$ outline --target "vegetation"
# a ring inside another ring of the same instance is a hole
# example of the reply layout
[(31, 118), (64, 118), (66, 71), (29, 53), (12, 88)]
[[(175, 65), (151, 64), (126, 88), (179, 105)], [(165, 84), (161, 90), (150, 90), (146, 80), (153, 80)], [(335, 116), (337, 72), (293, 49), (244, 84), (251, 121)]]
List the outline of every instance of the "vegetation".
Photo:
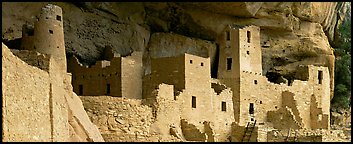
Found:
[(341, 26), (339, 30), (341, 34), (341, 37), (340, 44), (335, 50), (336, 61), (335, 66), (335, 83), (334, 96), (332, 100), (332, 105), (343, 108), (347, 108), (350, 107), (351, 91), (351, 20), (349, 17)]

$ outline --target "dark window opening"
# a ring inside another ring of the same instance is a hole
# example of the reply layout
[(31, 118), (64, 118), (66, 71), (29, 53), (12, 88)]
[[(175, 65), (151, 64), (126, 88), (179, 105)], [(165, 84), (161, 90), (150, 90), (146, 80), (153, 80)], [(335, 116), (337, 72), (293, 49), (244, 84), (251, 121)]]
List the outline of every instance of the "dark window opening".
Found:
[(201, 63), (201, 66), (203, 66), (203, 63)]
[(34, 46), (35, 51), (36, 49), (36, 47)]
[(59, 46), (56, 47), (59, 48)]
[(226, 40), (229, 41), (230, 39), (230, 32), (228, 31), (226, 31)]
[(192, 108), (196, 108), (196, 97), (194, 96), (192, 96)]
[(216, 43), (216, 48), (215, 57), (213, 63), (211, 63), (211, 78), (217, 78), (218, 69), (219, 61), (219, 44)]
[(226, 102), (222, 102), (221, 105), (222, 106), (221, 109), (222, 111), (226, 111)]
[(110, 84), (107, 84), (107, 89), (106, 90), (107, 92), (105, 93), (110, 94)]
[(251, 54), (249, 52), (249, 51), (247, 51), (247, 55)]
[(250, 31), (247, 31), (247, 42), (250, 43), (251, 41), (250, 42), (251, 36), (251, 35)]
[(52, 34), (53, 34), (53, 30), (49, 30), (49, 33)]
[(227, 70), (231, 70), (232, 64), (232, 58), (227, 58)]
[(48, 17), (45, 18), (48, 19)]
[(319, 82), (317, 83), (322, 84), (323, 74), (323, 72), (319, 70), (318, 73), (318, 78)]
[(194, 61), (190, 60), (190, 64), (192, 64), (192, 62)]
[(79, 85), (79, 95), (83, 95), (83, 85)]
[(288, 82), (288, 86), (292, 86), (293, 82), (293, 80), (289, 79)]
[(252, 103), (250, 103), (249, 110), (249, 114), (254, 114), (254, 104)]
[(27, 32), (28, 36), (33, 36), (34, 34), (34, 30), (28, 30)]
[(262, 104), (262, 101), (260, 101), (260, 104)]
[(56, 18), (58, 21), (61, 21), (61, 16), (57, 15)]
[(254, 84), (257, 84), (257, 80), (254, 80)]

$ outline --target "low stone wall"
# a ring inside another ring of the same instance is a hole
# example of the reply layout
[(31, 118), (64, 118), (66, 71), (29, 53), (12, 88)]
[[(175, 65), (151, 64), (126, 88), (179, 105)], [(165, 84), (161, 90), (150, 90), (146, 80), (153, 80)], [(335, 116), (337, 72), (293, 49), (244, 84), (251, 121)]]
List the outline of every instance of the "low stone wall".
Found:
[(331, 130), (321, 129), (313, 130), (305, 129), (301, 129), (299, 130), (273, 130), (268, 132), (267, 135), (267, 142), (318, 142), (347, 142), (351, 141), (349, 136), (346, 135), (343, 130)]

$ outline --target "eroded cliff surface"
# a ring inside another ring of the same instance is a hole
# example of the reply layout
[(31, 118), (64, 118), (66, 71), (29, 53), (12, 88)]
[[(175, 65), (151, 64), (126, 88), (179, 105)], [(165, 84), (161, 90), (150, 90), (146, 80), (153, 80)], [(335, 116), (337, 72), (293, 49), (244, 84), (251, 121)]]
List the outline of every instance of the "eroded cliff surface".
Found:
[[(205, 40), (214, 44), (227, 24), (254, 25), (261, 26), (261, 43), (263, 50), (263, 74), (270, 72), (281, 74), (287, 79), (291, 79), (297, 65), (304, 64), (312, 64), (330, 67), (331, 87), (333, 89), (334, 56), (332, 47), (336, 45), (338, 34), (338, 27), (344, 18), (347, 3), (330, 2), (326, 3), (314, 2), (262, 2), (254, 3), (250, 2), (192, 3), (129, 3), (108, 3), (100, 2), (92, 3), (84, 2), (64, 3), (60, 2), (55, 4), (63, 8), (66, 51), (68, 56), (75, 55), (84, 64), (89, 65), (101, 59), (105, 47), (112, 47), (114, 52), (124, 56), (128, 55), (135, 51), (141, 51), (145, 52), (144, 58), (167, 55), (177, 55), (171, 46), (171, 51), (164, 47), (159, 50), (155, 46), (155, 39), (150, 44), (150, 38), (157, 37), (158, 33), (171, 33), (179, 34), (171, 37), (177, 37), (181, 35), (195, 39)], [(3, 41), (21, 39), (22, 24), (31, 23), (35, 21), (35, 16), (46, 3), (2, 3), (2, 37)], [(178, 41), (169, 41), (168, 45), (178, 45)], [(203, 55), (204, 51), (196, 49), (196, 53)], [(154, 52), (147, 52), (152, 48)], [(213, 61), (217, 57), (211, 56)], [(9, 44), (9, 46), (17, 46)]]

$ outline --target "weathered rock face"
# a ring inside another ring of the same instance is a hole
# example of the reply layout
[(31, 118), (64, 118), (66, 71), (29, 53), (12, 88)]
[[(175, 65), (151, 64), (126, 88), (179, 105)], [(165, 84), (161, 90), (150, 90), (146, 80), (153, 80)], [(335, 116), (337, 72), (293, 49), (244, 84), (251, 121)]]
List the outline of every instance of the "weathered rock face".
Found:
[[(334, 59), (333, 52), (331, 47), (336, 45), (339, 34), (337, 30), (344, 17), (347, 6), (351, 3), (344, 3), (330, 2), (326, 3), (316, 2), (261, 2), (257, 3), (247, 2), (197, 3), (171, 3), (167, 2), (161, 3), (94, 3), (81, 2), (77, 3), (54, 3), (63, 8), (65, 37), (67, 56), (76, 55), (83, 64), (94, 64), (95, 60), (100, 60), (105, 47), (112, 47), (114, 52), (123, 56), (128, 55), (133, 51), (145, 51), (153, 47), (155, 42), (149, 43), (150, 36), (157, 32), (171, 32), (188, 37), (196, 38), (216, 43), (218, 37), (227, 24), (254, 25), (261, 26), (261, 43), (263, 47), (263, 62), (264, 74), (269, 71), (279, 73), (289, 79), (295, 71), (296, 66), (302, 64), (315, 64), (329, 67), (331, 79), (331, 86), (333, 90), (333, 81)], [(22, 24), (34, 22), (35, 16), (46, 3), (3, 3), (2, 8), (2, 40), (12, 40), (21, 37)], [(162, 48), (153, 48), (156, 55), (170, 55), (175, 52), (172, 45), (178, 45), (178, 42), (172, 42), (170, 49)], [(147, 52), (143, 56), (150, 57), (152, 53)], [(199, 55), (203, 55), (203, 51), (196, 51)], [(216, 60), (212, 57), (211, 61)]]

